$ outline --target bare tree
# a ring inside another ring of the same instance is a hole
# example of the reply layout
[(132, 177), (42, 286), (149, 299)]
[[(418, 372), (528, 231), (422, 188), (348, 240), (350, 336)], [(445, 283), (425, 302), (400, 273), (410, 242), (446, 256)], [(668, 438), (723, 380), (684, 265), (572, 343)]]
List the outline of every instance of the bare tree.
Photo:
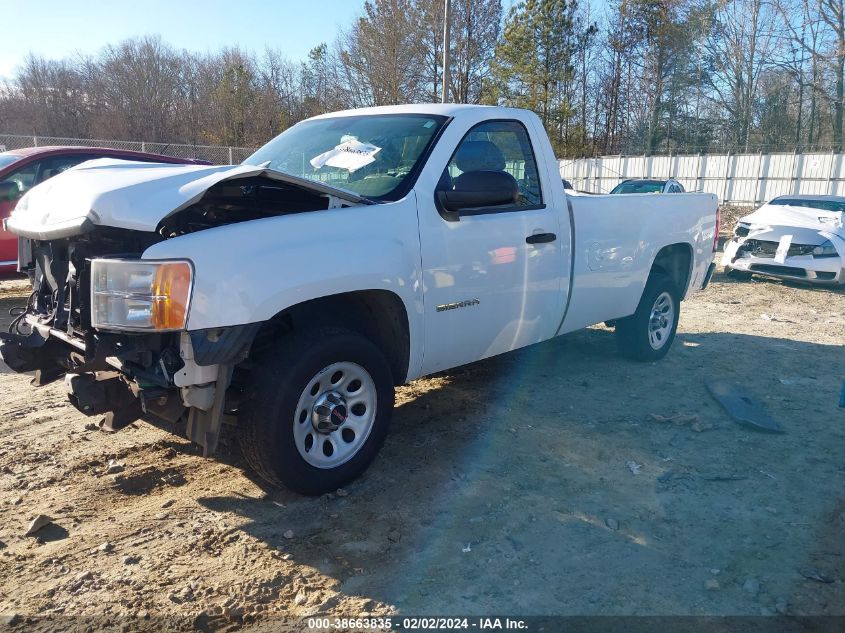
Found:
[[(757, 150), (760, 146), (843, 145), (845, 109), (845, 0), (612, 0), (522, 0), (514, 4), (501, 29), (501, 0), (452, 0), (451, 80), (449, 90), (453, 102), (512, 104), (537, 111), (561, 155), (610, 152), (704, 151), (710, 149)], [(97, 53), (54, 60), (27, 54), (11, 79), (0, 83), (0, 130), (14, 133), (99, 138), (158, 140), (169, 143), (256, 145), (309, 116), (347, 107), (438, 100), (442, 69), (443, 0), (366, 0), (358, 17), (333, 42), (317, 43), (305, 60), (291, 60), (272, 48), (258, 54), (238, 47), (202, 54), (179, 50), (155, 37), (134, 38), (107, 46)], [(595, 7), (607, 15), (594, 24)]]
[(722, 106), (727, 110), (733, 141), (740, 147), (749, 148), (756, 100), (759, 92), (759, 82), (764, 72), (773, 68), (776, 39), (775, 22), (777, 17), (771, 6), (762, 0), (721, 0), (716, 11), (712, 28), (706, 44), (713, 70), (708, 76), (711, 87)]
[(423, 81), (426, 101), (435, 102), (439, 101), (442, 79), (443, 40), (444, 18), (444, 0), (417, 0), (416, 5), (416, 18), (419, 25), (419, 32), (420, 44), (423, 56), (422, 63)]
[(168, 141), (175, 133), (175, 115), (180, 92), (181, 72), (181, 59), (174, 49), (157, 37), (145, 37), (140, 39), (128, 40), (115, 46), (107, 46), (102, 53), (96, 75), (89, 78), (90, 84), (100, 99), (99, 108), (107, 114), (100, 119), (99, 124), (105, 133), (110, 135), (127, 134), (132, 138), (145, 138), (156, 141)]
[(23, 109), (29, 116), (31, 128), (53, 135), (65, 134), (79, 136), (84, 136), (90, 132), (90, 123), (86, 116), (86, 92), (82, 77), (72, 63), (66, 60), (48, 60), (30, 54), (26, 56), (18, 72), (16, 83), (16, 91)]
[(364, 15), (357, 19), (349, 32), (344, 35), (340, 58), (352, 91), (363, 104), (372, 105), (395, 104), (419, 99), (423, 93), (423, 53), (420, 45), (419, 14), (410, 0), (366, 0), (364, 7)]
[[(451, 58), (452, 62), (450, 91), (453, 101), (460, 103), (477, 103), (481, 100), (483, 84), (490, 72), (490, 65), (499, 38), (502, 9), (500, 0), (454, 0), (452, 4), (452, 45)], [(442, 0), (432, 0), (437, 4), (442, 4)]]

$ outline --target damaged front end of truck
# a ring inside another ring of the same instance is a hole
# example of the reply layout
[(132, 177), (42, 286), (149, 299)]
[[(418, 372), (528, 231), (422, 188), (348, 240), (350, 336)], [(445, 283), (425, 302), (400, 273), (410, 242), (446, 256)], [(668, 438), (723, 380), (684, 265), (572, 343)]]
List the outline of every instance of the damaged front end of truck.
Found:
[(20, 236), (18, 268), (32, 280), (32, 293), (16, 312), (8, 333), (0, 333), (0, 356), (15, 372), (34, 372), (33, 385), (44, 385), (63, 378), (72, 404), (85, 415), (102, 416), (102, 428), (115, 431), (146, 415), (186, 426), (186, 437), (202, 446), (207, 455), (215, 450), (223, 420), (237, 415), (239, 400), (238, 372), (261, 326), (260, 322), (191, 331), (188, 325), (195, 274), (193, 263), (188, 259), (144, 260), (145, 251), (159, 242), (225, 225), (277, 216), (368, 203), (363, 198), (313, 182), (251, 166), (217, 167), (165, 166), (96, 160), (59, 176), (28, 193), (6, 225)]

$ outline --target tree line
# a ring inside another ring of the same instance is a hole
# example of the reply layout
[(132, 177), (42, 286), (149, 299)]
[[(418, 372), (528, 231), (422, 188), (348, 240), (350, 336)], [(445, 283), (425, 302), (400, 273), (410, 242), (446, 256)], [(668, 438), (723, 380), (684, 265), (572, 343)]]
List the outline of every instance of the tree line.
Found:
[[(845, 112), (845, 0), (522, 0), (505, 13), (500, 0), (452, 0), (449, 97), (452, 102), (508, 105), (532, 109), (542, 120), (559, 156), (681, 152), (842, 150)], [(0, 132), (38, 135), (257, 147), (299, 120), (331, 110), (397, 103), (439, 101), (442, 73), (444, 0), (366, 0), (358, 17), (331, 42), (318, 43), (304, 60), (292, 60), (271, 46), (258, 53), (237, 46), (202, 54), (179, 49), (155, 36), (129, 39), (93, 53), (51, 60), (31, 53), (26, 55), (12, 77), (0, 84)]]

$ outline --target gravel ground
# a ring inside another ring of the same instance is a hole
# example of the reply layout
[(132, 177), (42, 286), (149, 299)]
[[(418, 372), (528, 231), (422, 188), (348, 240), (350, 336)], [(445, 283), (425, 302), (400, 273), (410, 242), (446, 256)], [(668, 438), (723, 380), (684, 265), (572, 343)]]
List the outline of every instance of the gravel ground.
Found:
[[(27, 377), (0, 368), (0, 613), (13, 614), (21, 629), (32, 616), (91, 617), (101, 626), (135, 617), (139, 627), (267, 629), (275, 616), (410, 613), (610, 615), (845, 614), (845, 441), (845, 411), (836, 408), (843, 360), (844, 293), (767, 281), (735, 282), (717, 274), (709, 290), (684, 303), (676, 345), (664, 362), (642, 365), (618, 358), (611, 331), (601, 326), (413, 383), (399, 390), (392, 431), (379, 458), (361, 479), (338, 493), (310, 499), (267, 487), (246, 471), (233, 437), (225, 436), (220, 456), (206, 460), (171, 427), (140, 422), (114, 435), (104, 433), (67, 403), (61, 383), (33, 390)], [(760, 434), (735, 424), (709, 395), (703, 382), (714, 375), (733, 379), (764, 403), (788, 431), (783, 435)], [(0, 284), (0, 310), (16, 304), (21, 285)], [(54, 521), (34, 537), (24, 535), (31, 520), (42, 512)]]

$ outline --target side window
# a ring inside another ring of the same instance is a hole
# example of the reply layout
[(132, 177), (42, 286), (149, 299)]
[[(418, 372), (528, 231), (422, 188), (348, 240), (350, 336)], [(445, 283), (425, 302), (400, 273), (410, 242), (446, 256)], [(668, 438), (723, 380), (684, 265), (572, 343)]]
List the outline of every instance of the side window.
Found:
[(36, 179), (41, 161), (34, 161), (9, 174), (6, 179), (17, 183), (21, 195), (27, 191), (36, 184)]
[(96, 158), (96, 156), (82, 155), (72, 155), (68, 156), (61, 156), (45, 159), (42, 163), (42, 167), (38, 179), (39, 183), (43, 182), (82, 162)]
[(503, 172), (510, 175), (516, 181), (518, 188), (518, 196), (517, 203), (502, 204), (503, 208), (532, 208), (542, 205), (543, 201), (537, 165), (529, 136), (524, 126), (519, 121), (491, 121), (477, 125), (466, 134), (458, 146), (441, 178), (441, 186), (451, 189), (460, 187), (461, 176), (468, 173), (479, 171)]

